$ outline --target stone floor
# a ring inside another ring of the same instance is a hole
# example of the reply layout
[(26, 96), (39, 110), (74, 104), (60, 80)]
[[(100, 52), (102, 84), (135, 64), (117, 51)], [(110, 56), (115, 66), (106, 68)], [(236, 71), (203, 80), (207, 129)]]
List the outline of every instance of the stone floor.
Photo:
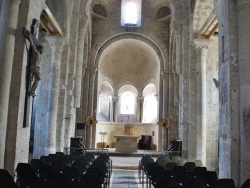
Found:
[(142, 188), (142, 184), (140, 184), (138, 175), (138, 171), (136, 170), (130, 170), (114, 169), (112, 174), (111, 179), (110, 188)]
[[(111, 160), (112, 158), (113, 167), (111, 179), (110, 188), (140, 188), (144, 187), (142, 186), (139, 181), (138, 170), (139, 161), (141, 160), (141, 157), (125, 156), (110, 156)], [(146, 185), (144, 185), (145, 188)]]

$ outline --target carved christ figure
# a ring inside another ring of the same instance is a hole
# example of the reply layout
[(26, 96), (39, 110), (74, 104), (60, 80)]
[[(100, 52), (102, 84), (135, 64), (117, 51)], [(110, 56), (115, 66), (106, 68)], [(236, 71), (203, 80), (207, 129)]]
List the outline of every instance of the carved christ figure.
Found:
[[(31, 49), (30, 66), (30, 78), (31, 82), (33, 79), (33, 82), (29, 91), (29, 95), (32, 96), (36, 95), (35, 94), (35, 91), (41, 78), (40, 67), (41, 57), (43, 50), (43, 46), (40, 44), (36, 45), (34, 41), (34, 37), (31, 32), (24, 28), (23, 29), (23, 34), (25, 37), (30, 43)], [(35, 22), (34, 27), (37, 26), (38, 22), (36, 20), (36, 24)]]

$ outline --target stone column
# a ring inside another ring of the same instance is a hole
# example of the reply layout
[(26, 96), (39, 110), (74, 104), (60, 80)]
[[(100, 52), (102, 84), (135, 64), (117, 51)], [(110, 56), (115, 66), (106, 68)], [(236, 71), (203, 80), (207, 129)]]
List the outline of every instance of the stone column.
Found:
[[(93, 116), (94, 114), (94, 108), (93, 110), (94, 104), (94, 89), (95, 85), (96, 69), (95, 67), (87, 67), (88, 74), (89, 78), (88, 89), (88, 97), (87, 114), (89, 116)], [(87, 148), (91, 148), (92, 146), (93, 141), (92, 138), (93, 130), (95, 130), (92, 125), (88, 125), (86, 131), (86, 137), (87, 135), (86, 142), (87, 142), (86, 145)]]
[(176, 38), (174, 35), (173, 39), (172, 62), (172, 72), (170, 75), (170, 84), (169, 88), (170, 94), (170, 99), (169, 104), (170, 102), (170, 125), (171, 127), (169, 129), (169, 140), (177, 140), (178, 138), (178, 103), (177, 99), (179, 96), (178, 90), (179, 86), (179, 81), (177, 78), (178, 76), (176, 68)]
[(182, 47), (181, 54), (182, 72), (180, 80), (180, 106), (179, 111), (180, 115), (179, 130), (179, 134), (180, 138), (182, 141), (182, 147), (183, 151), (187, 151), (188, 153), (188, 141), (189, 121), (189, 23), (188, 21), (183, 23), (182, 24), (182, 44), (181, 49)]
[(194, 57), (195, 55), (195, 47), (190, 47), (190, 51), (189, 55), (190, 57), (189, 76), (189, 91), (190, 95), (189, 100), (189, 119), (190, 125), (189, 123), (188, 139), (188, 143), (189, 159), (196, 159), (196, 147), (197, 127), (197, 109), (196, 111), (197, 103), (197, 82), (196, 78), (197, 74), (196, 65), (197, 64)]
[(196, 88), (197, 96), (197, 107), (196, 105), (197, 113), (197, 136), (196, 147), (197, 145), (196, 154), (196, 158), (202, 160), (204, 166), (205, 165), (206, 166), (207, 157), (206, 154), (206, 137), (207, 113), (207, 101), (206, 90), (207, 92), (206, 83), (206, 71), (207, 73), (206, 66), (206, 55), (208, 50), (208, 46), (211, 44), (212, 40), (204, 39), (206, 40), (200, 39), (194, 39), (194, 42), (196, 46), (197, 64), (197, 90)]
[(87, 67), (85, 67), (84, 71), (85, 69), (84, 82), (82, 83), (83, 91), (83, 95), (84, 97), (82, 99), (82, 108), (83, 110), (84, 120), (86, 120), (86, 116), (88, 115), (88, 97), (89, 83), (88, 85), (89, 81), (89, 71)]
[[(163, 117), (165, 118), (169, 118), (169, 110), (168, 112), (169, 108), (169, 72), (167, 71), (162, 71), (161, 74), (162, 74), (163, 86)], [(164, 127), (162, 130), (162, 134), (163, 150), (167, 151), (168, 139), (169, 141), (168, 136), (168, 128)]]
[(181, 138), (180, 135), (180, 129), (181, 125), (180, 124), (182, 121), (181, 116), (182, 118), (181, 112), (182, 114), (181, 108), (182, 110), (182, 105), (181, 101), (182, 99), (181, 92), (181, 88), (182, 70), (182, 58), (181, 60), (182, 54), (182, 38), (181, 34), (182, 30), (181, 24), (175, 22), (172, 26), (174, 28), (172, 28), (175, 32), (175, 47), (176, 51), (175, 58), (175, 66), (176, 72), (174, 80), (175, 82), (175, 105), (178, 109), (178, 131), (178, 139)]
[(89, 83), (88, 98), (88, 113), (86, 114), (91, 115), (93, 115), (93, 109), (94, 111), (93, 107), (94, 101), (92, 101), (97, 99), (94, 99), (94, 92), (95, 82), (96, 72), (96, 68), (94, 67), (88, 67), (87, 70), (88, 68), (89, 76)]
[(137, 97), (137, 114), (136, 112), (137, 118), (137, 122), (141, 123), (142, 121), (143, 113), (143, 109), (144, 97)]
[(114, 116), (113, 112), (114, 108), (113, 110), (114, 106), (114, 103), (113, 96), (110, 96), (109, 99), (109, 120), (110, 122), (114, 122), (114, 117), (113, 114)]
[(64, 38), (48, 37), (46, 39), (49, 43), (51, 47), (52, 52), (51, 64), (50, 85), (50, 94), (49, 92), (50, 103), (48, 112), (48, 116), (47, 129), (46, 127), (47, 133), (47, 147), (45, 152), (46, 154), (55, 153), (56, 151), (56, 134), (57, 126), (58, 102), (59, 95), (60, 79), (60, 70), (62, 51), (64, 46), (65, 40)]
[(9, 100), (10, 89), (12, 70), (13, 60), (14, 56), (15, 38), (15, 32), (16, 30), (19, 11), (19, 7), (21, 0), (4, 0), (1, 2), (0, 33), (0, 131), (0, 168), (4, 168), (4, 160), (5, 150), (6, 136), (7, 124)]
[(76, 71), (75, 76), (75, 81), (74, 98), (74, 107), (76, 108), (80, 108), (81, 92), (82, 75), (83, 67), (83, 60), (84, 46), (85, 32), (86, 28), (85, 26), (86, 22), (86, 18), (80, 18), (83, 20), (79, 21), (78, 44), (77, 55)]
[(118, 120), (118, 116), (117, 118), (119, 110), (119, 108), (118, 110), (119, 106), (119, 97), (117, 96), (113, 96), (113, 118), (114, 122), (117, 122)]
[(238, 37), (239, 60), (239, 74), (240, 78), (239, 82), (240, 92), (239, 90), (240, 96), (240, 181), (242, 185), (250, 176), (250, 149), (249, 145), (250, 141), (250, 83), (250, 51), (249, 53), (250, 45), (250, 38), (248, 32), (250, 28), (250, 21), (249, 23), (250, 15), (250, 1), (244, 0), (237, 1), (238, 5), (237, 9), (238, 17), (238, 33), (239, 39)]
[(168, 137), (169, 135), (169, 141), (174, 139), (177, 140), (178, 138), (178, 132), (176, 119), (177, 119), (175, 111), (176, 111), (176, 107), (174, 105), (174, 83), (174, 75), (175, 74), (171, 73), (169, 75), (169, 113), (170, 125), (169, 132)]

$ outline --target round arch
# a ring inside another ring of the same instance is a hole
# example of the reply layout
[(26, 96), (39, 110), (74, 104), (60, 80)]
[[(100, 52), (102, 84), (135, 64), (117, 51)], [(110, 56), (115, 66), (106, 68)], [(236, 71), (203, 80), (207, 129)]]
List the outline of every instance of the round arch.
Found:
[(138, 40), (147, 44), (151, 47), (153, 48), (153, 49), (156, 53), (159, 59), (160, 65), (160, 70), (163, 70), (164, 68), (164, 57), (162, 53), (162, 51), (156, 43), (155, 43), (147, 37), (140, 34), (132, 33), (124, 33), (113, 36), (100, 45), (98, 46), (97, 51), (95, 55), (94, 62), (94, 66), (97, 67), (100, 61), (99, 61), (102, 54), (106, 48), (114, 42), (115, 42), (122, 39), (131, 39)]

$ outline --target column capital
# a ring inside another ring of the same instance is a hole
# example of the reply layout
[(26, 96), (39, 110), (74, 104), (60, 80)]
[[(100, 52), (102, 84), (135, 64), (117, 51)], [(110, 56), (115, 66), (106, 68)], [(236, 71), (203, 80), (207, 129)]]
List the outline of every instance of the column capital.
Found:
[(119, 96), (111, 96), (111, 98), (114, 102), (118, 102), (119, 98)]
[(207, 48), (208, 50), (209, 45), (214, 41), (211, 39), (195, 39), (193, 40), (195, 45), (196, 45), (196, 48), (202, 48), (200, 49)]
[(44, 38), (48, 41), (48, 42), (52, 49), (52, 51), (57, 51), (61, 53), (62, 53), (63, 48), (66, 43), (67, 43), (67, 39), (64, 37), (60, 37), (48, 36)]
[(138, 95), (137, 100), (144, 100), (144, 97), (140, 96), (139, 97)]

